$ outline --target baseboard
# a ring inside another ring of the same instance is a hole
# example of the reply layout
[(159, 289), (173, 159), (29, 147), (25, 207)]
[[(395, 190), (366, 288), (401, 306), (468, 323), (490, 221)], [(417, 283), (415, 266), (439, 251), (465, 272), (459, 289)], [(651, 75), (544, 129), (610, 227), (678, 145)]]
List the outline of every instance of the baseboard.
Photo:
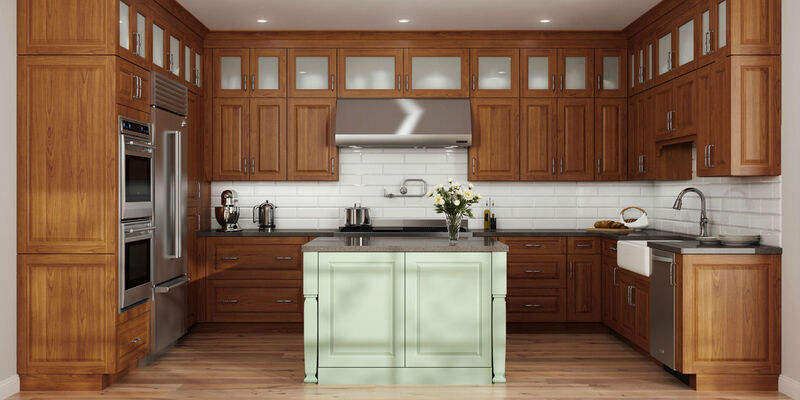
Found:
[(800, 381), (796, 380), (785, 375), (781, 375), (779, 378), (779, 392), (780, 392), (794, 399), (800, 399)]
[(18, 375), (15, 374), (1, 381), (0, 382), (0, 399), (5, 399), (19, 392), (20, 390), (20, 380)]

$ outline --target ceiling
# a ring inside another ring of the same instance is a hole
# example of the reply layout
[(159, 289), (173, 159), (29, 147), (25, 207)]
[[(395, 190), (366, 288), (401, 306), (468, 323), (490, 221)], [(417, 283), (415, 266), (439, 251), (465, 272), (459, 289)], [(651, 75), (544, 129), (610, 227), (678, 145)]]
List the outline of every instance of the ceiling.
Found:
[[(658, 0), (226, 0), (177, 0), (212, 31), (221, 30), (621, 30), (660, 1)], [(408, 19), (409, 23), (399, 23), (397, 19)], [(267, 19), (267, 23), (258, 23), (256, 19)], [(550, 19), (551, 23), (540, 23), (541, 19)]]

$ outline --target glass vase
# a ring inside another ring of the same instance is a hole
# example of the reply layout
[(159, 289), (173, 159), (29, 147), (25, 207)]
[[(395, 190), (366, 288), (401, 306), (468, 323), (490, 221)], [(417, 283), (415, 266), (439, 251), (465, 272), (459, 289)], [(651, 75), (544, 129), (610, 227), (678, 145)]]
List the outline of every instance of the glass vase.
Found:
[(459, 238), (460, 230), (463, 216), (460, 214), (453, 214), (455, 215), (446, 214), (446, 220), (448, 231), (449, 243), (451, 246), (455, 246)]

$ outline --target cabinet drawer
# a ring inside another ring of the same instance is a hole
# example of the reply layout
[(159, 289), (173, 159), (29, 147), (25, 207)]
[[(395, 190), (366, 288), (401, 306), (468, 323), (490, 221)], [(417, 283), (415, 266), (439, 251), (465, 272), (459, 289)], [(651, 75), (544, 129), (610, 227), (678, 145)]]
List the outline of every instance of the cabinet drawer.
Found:
[(301, 266), (302, 254), (300, 245), (287, 244), (265, 245), (241, 244), (230, 244), (222, 246), (215, 246), (211, 249), (209, 279), (301, 279)]
[(209, 322), (302, 322), (302, 281), (278, 280), (273, 281), (255, 280), (248, 281), (232, 280), (207, 281), (207, 307)]
[(120, 361), (119, 365), (126, 365), (142, 357), (148, 353), (149, 349), (149, 331), (150, 313), (143, 313), (135, 317), (120, 324), (117, 330), (117, 355)]
[(614, 258), (614, 264), (616, 264), (617, 254), (617, 241), (609, 239), (603, 239), (602, 244), (602, 252), (604, 256)]
[(509, 246), (509, 261), (520, 256), (538, 255), (543, 254), (551, 255), (564, 254), (566, 249), (566, 240), (562, 237), (530, 237), (528, 238), (501, 238), (500, 240)]
[(514, 295), (507, 298), (507, 320), (510, 322), (561, 322), (566, 320), (566, 289), (539, 289), (528, 291), (523, 295), (518, 296)]
[(508, 286), (525, 287), (549, 287), (556, 288), (561, 287), (565, 284), (566, 270), (566, 260), (564, 255), (544, 255), (542, 256), (536, 256), (533, 261), (521, 263), (514, 262), (508, 264)]
[(600, 238), (591, 238), (569, 237), (568, 240), (568, 254), (599, 254), (601, 250), (600, 247)]

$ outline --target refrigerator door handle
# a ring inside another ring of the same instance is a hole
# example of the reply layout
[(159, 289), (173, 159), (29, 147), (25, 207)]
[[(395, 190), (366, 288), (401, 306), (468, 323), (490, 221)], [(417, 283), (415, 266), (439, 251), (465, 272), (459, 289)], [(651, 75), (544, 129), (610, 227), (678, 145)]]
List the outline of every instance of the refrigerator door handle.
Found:
[(182, 146), (181, 139), (181, 131), (175, 130), (166, 133), (174, 135), (174, 162), (173, 179), (174, 185), (172, 217), (174, 224), (174, 253), (168, 256), (168, 258), (175, 259), (180, 259), (182, 256), (182, 225), (181, 221), (182, 193), (181, 175), (182, 167), (181, 150)]

